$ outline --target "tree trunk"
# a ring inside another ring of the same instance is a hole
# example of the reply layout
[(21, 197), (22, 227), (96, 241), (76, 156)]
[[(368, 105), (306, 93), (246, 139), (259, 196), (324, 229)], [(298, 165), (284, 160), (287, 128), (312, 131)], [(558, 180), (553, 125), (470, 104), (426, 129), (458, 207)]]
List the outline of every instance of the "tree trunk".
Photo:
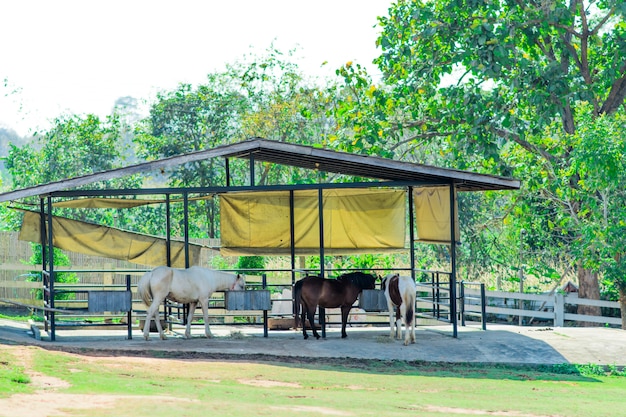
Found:
[(619, 305), (622, 312), (622, 330), (626, 330), (626, 286), (620, 285), (619, 290)]
[[(579, 298), (599, 300), (600, 298), (598, 279), (597, 273), (588, 270), (579, 265), (577, 270), (577, 274), (579, 285), (579, 292), (578, 294)], [(596, 306), (578, 305), (577, 309), (577, 313), (582, 315), (601, 316), (601, 308)], [(583, 327), (589, 327), (600, 326), (600, 323), (586, 322), (580, 322), (579, 325)]]

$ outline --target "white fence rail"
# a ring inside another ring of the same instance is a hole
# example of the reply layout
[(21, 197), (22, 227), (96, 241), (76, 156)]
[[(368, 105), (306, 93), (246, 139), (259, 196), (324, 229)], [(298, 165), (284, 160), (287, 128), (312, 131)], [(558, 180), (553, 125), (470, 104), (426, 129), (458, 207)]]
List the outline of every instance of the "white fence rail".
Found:
[[(498, 315), (530, 317), (552, 321), (555, 327), (562, 327), (566, 321), (589, 322), (621, 326), (621, 317), (593, 316), (570, 313), (566, 306), (574, 306), (583, 305), (601, 307), (620, 310), (620, 302), (583, 299), (577, 297), (577, 293), (532, 294), (507, 292), (502, 291), (486, 291), (486, 313)], [(465, 298), (464, 310), (466, 314), (481, 315), (480, 297), (480, 289), (464, 288)]]

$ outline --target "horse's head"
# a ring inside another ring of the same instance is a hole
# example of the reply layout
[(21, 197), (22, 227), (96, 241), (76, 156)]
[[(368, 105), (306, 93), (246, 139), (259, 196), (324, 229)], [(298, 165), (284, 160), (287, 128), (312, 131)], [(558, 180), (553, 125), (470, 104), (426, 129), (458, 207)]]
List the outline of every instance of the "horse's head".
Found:
[(245, 279), (245, 275), (243, 274), (237, 274), (234, 282), (231, 288), (231, 290), (238, 291), (245, 290), (245, 286), (246, 284)]

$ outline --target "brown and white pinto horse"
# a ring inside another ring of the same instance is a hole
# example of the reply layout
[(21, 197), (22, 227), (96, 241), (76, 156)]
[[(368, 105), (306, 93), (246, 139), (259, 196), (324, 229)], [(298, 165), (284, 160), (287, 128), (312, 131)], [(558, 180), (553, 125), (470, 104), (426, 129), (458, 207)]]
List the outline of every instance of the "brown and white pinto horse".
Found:
[(404, 346), (410, 343), (415, 343), (415, 317), (416, 287), (414, 280), (408, 276), (401, 276), (395, 272), (384, 277), (381, 283), (381, 289), (384, 290), (388, 306), (390, 329), (390, 338), (394, 339), (394, 320), (393, 316), (395, 312), (395, 338), (402, 339), (402, 319), (404, 320), (405, 328)]

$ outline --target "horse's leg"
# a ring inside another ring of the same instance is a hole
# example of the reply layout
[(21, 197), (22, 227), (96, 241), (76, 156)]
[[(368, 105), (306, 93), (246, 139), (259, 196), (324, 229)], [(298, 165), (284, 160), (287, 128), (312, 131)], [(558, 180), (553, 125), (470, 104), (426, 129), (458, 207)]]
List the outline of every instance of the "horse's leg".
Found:
[(410, 342), (410, 335), (411, 333), (409, 328), (408, 315), (408, 307), (406, 302), (403, 302), (402, 306), (401, 307), (401, 316), (402, 320), (400, 321), (399, 325), (402, 326), (402, 322), (404, 322), (404, 345), (407, 346)]
[(154, 315), (155, 324), (157, 329), (159, 333), (159, 335), (162, 340), (166, 340), (167, 338), (161, 325), (160, 320), (158, 309), (157, 307), (157, 310)]
[(166, 338), (160, 323), (160, 317), (158, 317), (158, 310), (160, 305), (162, 301), (157, 298), (154, 298), (146, 314), (144, 329), (144, 339), (149, 341), (149, 332), (151, 319), (154, 317), (155, 323), (161, 339), (165, 340)]
[[(307, 308), (308, 312), (307, 312), (313, 335), (318, 339), (321, 337), (318, 333), (314, 322), (315, 312), (316, 309), (309, 306)], [(320, 321), (321, 324), (321, 320), (317, 320)]]
[(308, 313), (308, 306), (307, 308), (304, 304), (302, 305), (301, 322), (304, 340), (308, 339), (308, 335), (306, 331), (306, 317)]
[(213, 336), (209, 325), (208, 308), (209, 300), (208, 298), (205, 300), (200, 301), (201, 306), (203, 314), (203, 317), (205, 329), (205, 337), (210, 338), (214, 337)]
[(410, 326), (410, 343), (416, 343), (415, 327), (415, 323), (416, 319), (415, 314), (415, 299), (411, 300), (409, 296), (410, 303), (407, 303), (407, 318), (406, 320), (408, 325), (407, 330), (408, 331)]
[(394, 339), (394, 319), (393, 314), (394, 316), (395, 309), (394, 305), (388, 300), (388, 304), (389, 322), (389, 328), (390, 326), (389, 335), (390, 339)]
[(342, 326), (341, 330), (342, 338), (346, 338), (347, 337), (346, 328), (348, 317), (352, 306), (342, 306), (341, 309), (342, 322)]
[(149, 336), (150, 324), (152, 315), (151, 311), (152, 309), (152, 305), (154, 305), (154, 299), (151, 305), (148, 309), (146, 314), (144, 327), (143, 332), (144, 339), (147, 341), (149, 340)]
[(403, 339), (402, 338), (402, 318), (401, 307), (403, 306), (398, 306), (396, 307), (395, 308), (395, 338), (399, 340)]
[(191, 324), (193, 320), (195, 311), (197, 304), (197, 302), (190, 302), (189, 305), (189, 310), (187, 318), (186, 328), (184, 337), (187, 339), (191, 338)]

